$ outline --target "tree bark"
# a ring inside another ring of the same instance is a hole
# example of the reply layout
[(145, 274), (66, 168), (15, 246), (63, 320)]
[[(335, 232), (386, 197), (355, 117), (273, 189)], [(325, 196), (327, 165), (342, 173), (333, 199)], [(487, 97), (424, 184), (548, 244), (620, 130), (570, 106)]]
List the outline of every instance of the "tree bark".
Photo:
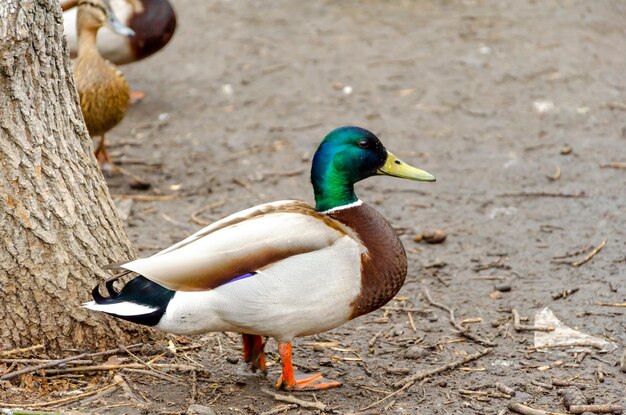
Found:
[(81, 308), (80, 303), (90, 299), (90, 290), (106, 276), (101, 266), (130, 258), (133, 252), (92, 152), (92, 142), (85, 127), (71, 70), (67, 43), (63, 35), (62, 15), (58, 0), (0, 0), (0, 348), (12, 348), (44, 343), (48, 351), (55, 352), (70, 348), (105, 348), (120, 342), (142, 340), (149, 331)]

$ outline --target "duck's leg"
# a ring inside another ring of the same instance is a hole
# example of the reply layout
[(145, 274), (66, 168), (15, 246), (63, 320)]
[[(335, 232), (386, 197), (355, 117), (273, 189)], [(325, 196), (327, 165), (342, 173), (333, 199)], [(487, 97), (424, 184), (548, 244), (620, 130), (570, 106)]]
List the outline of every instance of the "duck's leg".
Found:
[(324, 378), (320, 373), (312, 374), (294, 374), (292, 362), (292, 347), (290, 342), (282, 343), (278, 342), (278, 348), (282, 363), (282, 373), (276, 384), (276, 389), (283, 389), (292, 391), (297, 390), (321, 390), (341, 386), (340, 382), (335, 381)]
[(103, 134), (100, 139), (99, 143), (94, 153), (102, 170), (108, 172), (113, 169), (113, 164), (111, 159), (107, 151), (105, 143), (105, 135)]
[(257, 335), (244, 334), (242, 334), (243, 346), (243, 353), (245, 362), (250, 363), (253, 371), (259, 370), (265, 373), (266, 369), (264, 350), (264, 345), (262, 337)]

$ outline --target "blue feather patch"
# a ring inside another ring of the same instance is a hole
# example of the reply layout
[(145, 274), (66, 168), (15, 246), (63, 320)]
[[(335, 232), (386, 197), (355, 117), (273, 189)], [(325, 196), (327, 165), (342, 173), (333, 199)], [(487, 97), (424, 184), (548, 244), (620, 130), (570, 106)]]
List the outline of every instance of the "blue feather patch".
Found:
[(253, 273), (247, 273), (239, 276), (221, 285), (224, 285), (240, 280), (250, 277), (256, 274), (256, 272), (251, 272)]

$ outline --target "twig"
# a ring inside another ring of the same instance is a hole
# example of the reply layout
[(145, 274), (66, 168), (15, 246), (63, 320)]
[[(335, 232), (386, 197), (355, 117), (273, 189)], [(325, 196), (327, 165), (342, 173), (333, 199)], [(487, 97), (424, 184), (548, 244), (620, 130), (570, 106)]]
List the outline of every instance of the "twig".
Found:
[(560, 387), (569, 387), (571, 386), (576, 387), (580, 389), (585, 389), (587, 388), (587, 384), (581, 382), (569, 381), (561, 379), (556, 378), (552, 378), (551, 381), (552, 385)]
[(532, 385), (540, 387), (549, 390), (551, 390), (555, 387), (551, 384), (549, 384), (538, 381), (533, 379), (530, 382)]
[(414, 332), (416, 332), (417, 331), (412, 315), (411, 311), (407, 312), (407, 316), (411, 327)]
[[(107, 351), (92, 353), (83, 353), (78, 355), (63, 359), (51, 361), (51, 362), (29, 367), (13, 372), (8, 373), (0, 377), (0, 380), (8, 380), (23, 374), (60, 365), (71, 361), (76, 360), (82, 359), (86, 357), (91, 357), (102, 356), (117, 353), (121, 351), (121, 348), (115, 348)], [(135, 348), (143, 346), (143, 343), (139, 343), (127, 347), (128, 349)], [(64, 373), (63, 371), (58, 373)]]
[(36, 345), (24, 348), (10, 350), (6, 351), (2, 351), (0, 352), (0, 356), (4, 357), (17, 354), (34, 351), (36, 350), (43, 349), (45, 345), (41, 344), (37, 344), (39, 345)]
[(372, 348), (380, 337), (391, 329), (391, 327), (387, 327), (389, 328), (383, 329), (381, 330), (374, 335), (368, 342), (368, 346), (371, 348)]
[(552, 295), (553, 300), (561, 299), (562, 298), (564, 299), (573, 294), (579, 291), (579, 287), (575, 287), (573, 288), (564, 290), (558, 293)]
[(596, 303), (596, 305), (604, 306), (617, 307), (626, 307), (626, 303)]
[(554, 331), (554, 327), (548, 327), (534, 326), (524, 325), (520, 323), (520, 318), (519, 314), (516, 309), (512, 309), (513, 321), (513, 326), (516, 331), (544, 331), (548, 332), (550, 331)]
[[(76, 367), (57, 369), (52, 369), (46, 370), (46, 374), (74, 373), (77, 372), (106, 371), (120, 369), (141, 369), (145, 367), (143, 364), (133, 363), (127, 364), (108, 364)], [(205, 368), (190, 365), (178, 364), (152, 364), (152, 366), (157, 368), (173, 370), (185, 372), (190, 372), (195, 370), (204, 373), (210, 373)], [(158, 372), (150, 372), (155, 374)]]
[(457, 360), (451, 362), (435, 368), (422, 371), (404, 378), (392, 384), (394, 388), (402, 387), (407, 384), (412, 384), (434, 375), (460, 366), (477, 359), (489, 353), (493, 349), (487, 348), (473, 354), (468, 355), (461, 359)]
[(571, 198), (577, 198), (586, 197), (586, 193), (582, 191), (577, 193), (563, 193), (541, 192), (529, 192), (509, 193), (505, 193), (497, 195), (500, 197), (548, 197)]
[(135, 181), (135, 183), (143, 189), (147, 190), (151, 187), (151, 183), (146, 180), (140, 176), (139, 176), (132, 172), (118, 165), (114, 165), (112, 170), (130, 178)]
[(119, 384), (120, 384), (126, 396), (140, 405), (144, 404), (148, 403), (144, 401), (138, 397), (136, 395), (132, 390), (130, 386), (126, 380), (121, 376), (121, 375), (117, 374), (114, 376), (114, 380)]
[(151, 371), (159, 374), (162, 379), (166, 379), (171, 382), (183, 385), (187, 384), (173, 376), (162, 372), (155, 369), (154, 366), (143, 361), (124, 346), (120, 346), (131, 358)]
[(191, 371), (192, 376), (192, 380), (191, 397), (190, 396), (191, 403), (195, 403), (196, 402), (197, 394), (197, 374), (195, 370)]
[(400, 307), (396, 307), (384, 306), (379, 309), (386, 311), (405, 312), (409, 312), (424, 313), (425, 311), (426, 310), (420, 308)]
[(468, 328), (461, 326), (456, 320), (453, 309), (443, 304), (435, 302), (430, 295), (428, 289), (424, 287), (423, 291), (426, 298), (430, 304), (446, 311), (449, 313), (449, 318), (451, 325), (457, 329), (459, 334), (484, 346), (491, 347), (496, 347), (498, 343), (495, 343), (487, 339), (481, 338), (481, 337), (469, 332)]
[(624, 410), (624, 408), (618, 405), (606, 404), (600, 405), (571, 405), (568, 411), (572, 414), (581, 414), (585, 412), (606, 413), (621, 414)]
[(568, 415), (566, 414), (553, 412), (536, 409), (526, 406), (516, 402), (510, 402), (507, 406), (509, 410), (523, 415)]
[(111, 388), (119, 386), (117, 381), (105, 386), (101, 388), (87, 392), (81, 394), (60, 399), (46, 402), (28, 403), (15, 404), (0, 402), (0, 406), (11, 408), (21, 408), (28, 407), (32, 408), (39, 407), (44, 407), (52, 405), (77, 401), (89, 396), (96, 394)]
[(476, 396), (486, 398), (511, 399), (511, 395), (499, 392), (480, 391), (461, 389), (458, 390), (459, 394), (463, 395)]
[(584, 264), (590, 260), (598, 253), (599, 253), (602, 249), (607, 243), (607, 239), (605, 239), (596, 247), (584, 258), (581, 260), (572, 263), (571, 265), (575, 267), (578, 267)]
[(600, 167), (603, 168), (624, 169), (626, 169), (626, 163), (618, 162), (609, 162), (611, 163), (601, 164)]
[(475, 266), (472, 269), (477, 272), (493, 268), (500, 269), (510, 270), (512, 268), (504, 261), (502, 261), (502, 258), (499, 258), (495, 261), (486, 263), (482, 263)]
[(502, 383), (496, 383), (495, 386), (497, 390), (501, 392), (510, 396), (515, 396), (516, 393), (514, 389)]
[(551, 348), (572, 347), (592, 347), (598, 349), (602, 349), (602, 346), (598, 344), (587, 342), (575, 342), (577, 343), (563, 344), (548, 344), (528, 347), (527, 350), (530, 351), (545, 349)]
[(403, 386), (399, 389), (389, 394), (364, 408), (360, 408), (359, 411), (365, 411), (381, 403), (394, 396), (399, 394), (414, 384), (416, 382), (408, 382)]
[(606, 104), (606, 107), (610, 109), (611, 110), (617, 110), (615, 109), (626, 111), (626, 104), (621, 103), (617, 102), (611, 102)]
[(273, 415), (284, 412), (288, 410), (297, 408), (299, 406), (296, 404), (287, 404), (285, 405), (280, 405), (268, 411), (263, 412), (259, 415)]
[[(15, 363), (26, 364), (45, 363), (49, 363), (58, 359), (48, 359), (34, 358), (30, 359), (20, 358), (8, 358), (6, 359), (0, 359), (0, 363)], [(68, 363), (75, 365), (93, 364), (93, 360), (89, 359), (83, 360), (75, 360)]]
[[(553, 256), (552, 259), (555, 260), (563, 259), (568, 258), (579, 255), (591, 248), (589, 247), (585, 247), (585, 248), (577, 250), (572, 252), (568, 252), (562, 255)], [(554, 262), (560, 262), (558, 261), (551, 261)]]
[(394, 383), (392, 386), (399, 389), (389, 394), (364, 408), (360, 408), (359, 411), (365, 411), (399, 394), (410, 387), (417, 382), (434, 375), (457, 367), (479, 358), (493, 350), (488, 348), (474, 354), (466, 356), (465, 358), (457, 360), (433, 369), (426, 370), (404, 378)]
[(321, 402), (314, 402), (301, 400), (292, 396), (278, 394), (273, 392), (265, 389), (262, 391), (271, 396), (275, 399), (279, 401), (296, 404), (301, 407), (306, 408), (316, 409), (325, 412), (329, 410), (329, 406)]

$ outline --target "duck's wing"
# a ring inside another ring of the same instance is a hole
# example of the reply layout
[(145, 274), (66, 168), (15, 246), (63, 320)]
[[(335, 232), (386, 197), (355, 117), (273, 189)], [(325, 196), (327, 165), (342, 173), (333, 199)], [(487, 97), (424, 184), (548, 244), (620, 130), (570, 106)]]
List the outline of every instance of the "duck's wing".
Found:
[(309, 204), (297, 201), (282, 201), (257, 206), (229, 216), (208, 226), (180, 242), (150, 257), (116, 265), (120, 268), (139, 273), (169, 289), (180, 291), (199, 291), (212, 289), (243, 275), (261, 270), (277, 262), (292, 256), (327, 248), (340, 238), (346, 236), (348, 231), (337, 222), (316, 212)]

